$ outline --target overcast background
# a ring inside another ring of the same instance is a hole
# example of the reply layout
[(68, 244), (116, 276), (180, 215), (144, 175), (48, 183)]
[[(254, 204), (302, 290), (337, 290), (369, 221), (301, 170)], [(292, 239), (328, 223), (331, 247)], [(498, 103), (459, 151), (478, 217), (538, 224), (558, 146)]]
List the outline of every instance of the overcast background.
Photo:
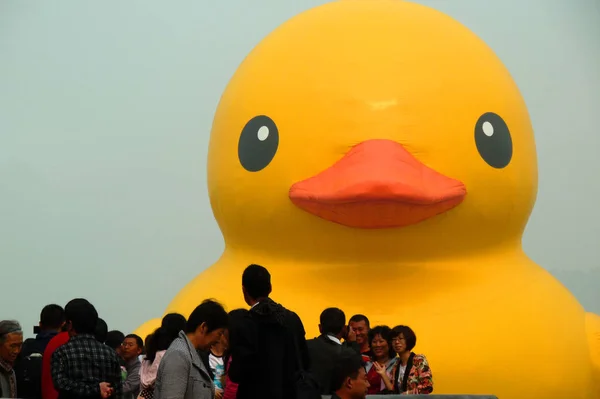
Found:
[[(184, 0), (30, 1), (4, 0), (0, 2), (0, 288), (3, 300), (0, 319), (17, 318), (30, 333), (43, 305), (52, 302), (63, 304), (80, 295), (92, 301), (111, 327), (129, 332), (148, 319), (159, 316), (172, 298), (193, 276), (216, 261), (224, 246), (211, 212), (206, 187), (206, 155), (212, 116), (222, 91), (242, 59), (266, 34), (292, 16), (325, 1), (309, 0)], [(589, 310), (600, 313), (600, 178), (600, 122), (600, 3), (596, 0), (419, 0), (456, 18), (482, 37), (507, 65), (525, 96), (535, 128), (540, 168), (539, 197), (525, 236), (525, 249), (532, 258), (559, 278)]]

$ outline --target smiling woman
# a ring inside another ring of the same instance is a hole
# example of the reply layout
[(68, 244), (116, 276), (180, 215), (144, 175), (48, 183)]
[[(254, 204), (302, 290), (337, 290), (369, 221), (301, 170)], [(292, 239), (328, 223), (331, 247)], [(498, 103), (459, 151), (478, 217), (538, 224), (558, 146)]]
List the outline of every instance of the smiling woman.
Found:
[(367, 378), (369, 382), (370, 386), (368, 390), (368, 394), (380, 394), (393, 389), (393, 385), (391, 382), (397, 361), (396, 354), (392, 346), (391, 338), (392, 330), (387, 326), (377, 326), (370, 330), (368, 335), (370, 347), (373, 355), (372, 361), (366, 364)]
[(0, 321), (0, 397), (7, 398), (16, 398), (17, 393), (16, 388), (16, 379), (13, 366), (21, 349), (23, 341), (23, 334), (21, 326), (17, 321), (11, 320)]

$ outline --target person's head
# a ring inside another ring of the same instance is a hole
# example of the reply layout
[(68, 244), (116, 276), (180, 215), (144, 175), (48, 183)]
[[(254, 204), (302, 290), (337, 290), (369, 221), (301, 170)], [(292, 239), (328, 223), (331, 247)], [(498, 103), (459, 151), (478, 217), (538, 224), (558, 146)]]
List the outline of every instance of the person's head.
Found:
[(107, 338), (106, 336), (105, 344), (116, 351), (120, 352), (120, 348), (125, 338), (125, 335), (120, 331), (116, 330), (112, 330), (107, 333)]
[(62, 328), (65, 323), (65, 313), (64, 309), (60, 306), (55, 304), (50, 304), (45, 306), (42, 310), (40, 315), (40, 319), (39, 323), (40, 331), (45, 332), (59, 332)]
[(411, 352), (414, 347), (415, 347), (417, 338), (411, 327), (400, 325), (393, 328), (391, 334), (391, 341), (394, 351), (400, 355), (407, 352)]
[(94, 335), (96, 329), (98, 318), (98, 314), (94, 306), (86, 300), (81, 298), (77, 298), (70, 301), (65, 308), (65, 318), (69, 325), (69, 333), (71, 336), (81, 334), (89, 334)]
[(164, 327), (171, 336), (173, 340), (178, 336), (180, 332), (185, 330), (187, 320), (183, 315), (176, 313), (170, 313), (165, 315), (162, 320), (161, 327)]
[(321, 334), (330, 334), (335, 336), (339, 338), (345, 334), (345, 328), (346, 318), (344, 313), (341, 309), (337, 308), (327, 308), (321, 313), (320, 318), (319, 331), (320, 329)]
[(121, 349), (120, 354), (125, 361), (130, 361), (140, 356), (141, 352), (142, 354), (144, 344), (142, 338), (135, 334), (129, 334), (125, 336), (125, 337), (121, 345)]
[(336, 358), (334, 364), (331, 377), (331, 386), (335, 393), (342, 399), (365, 399), (370, 384), (367, 379), (367, 375), (360, 355), (353, 353), (344, 353)]
[(149, 335), (146, 341), (147, 351), (145, 359), (153, 362), (156, 357), (156, 353), (160, 351), (167, 350), (172, 342), (173, 341), (172, 336), (170, 331), (164, 327), (159, 327), (153, 334)]
[(105, 343), (106, 339), (107, 339), (108, 329), (107, 323), (101, 318), (98, 318), (94, 335), (97, 341), (102, 342), (100, 343)]
[(392, 330), (387, 326), (377, 326), (370, 330), (368, 336), (368, 340), (374, 359), (378, 361), (387, 359), (395, 357), (396, 354), (392, 346), (391, 340), (391, 336)]
[(267, 269), (262, 266), (254, 264), (250, 264), (244, 271), (242, 277), (242, 288), (245, 300), (248, 305), (251, 306), (259, 300), (268, 297), (272, 291), (271, 280), (271, 276)]
[(213, 300), (206, 300), (194, 309), (186, 322), (185, 332), (190, 340), (197, 349), (208, 351), (213, 344), (219, 342), (224, 331), (228, 326), (228, 315), (221, 304)]
[(13, 365), (22, 348), (23, 340), (23, 332), (19, 322), (12, 320), (4, 320), (0, 322), (0, 359), (9, 364)]
[(370, 328), (370, 323), (368, 318), (364, 315), (360, 314), (356, 314), (350, 318), (349, 323), (350, 328), (356, 333), (356, 342), (361, 346), (368, 345), (368, 335)]

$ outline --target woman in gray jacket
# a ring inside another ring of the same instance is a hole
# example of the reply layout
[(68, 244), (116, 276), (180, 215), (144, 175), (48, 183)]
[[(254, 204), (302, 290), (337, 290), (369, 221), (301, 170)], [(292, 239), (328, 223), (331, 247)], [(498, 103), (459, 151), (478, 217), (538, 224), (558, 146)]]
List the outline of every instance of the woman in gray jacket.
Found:
[(207, 350), (214, 344), (220, 341), (221, 336), (228, 325), (228, 314), (220, 304), (211, 300), (206, 300), (193, 311), (186, 324), (185, 331), (181, 331), (162, 358), (157, 374), (154, 395), (154, 399), (214, 399), (214, 385), (206, 367), (198, 355), (197, 350)]

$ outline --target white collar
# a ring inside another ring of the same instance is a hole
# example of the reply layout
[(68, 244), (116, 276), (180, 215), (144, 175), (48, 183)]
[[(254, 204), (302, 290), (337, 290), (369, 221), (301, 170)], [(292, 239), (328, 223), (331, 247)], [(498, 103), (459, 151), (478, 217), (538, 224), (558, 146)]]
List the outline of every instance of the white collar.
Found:
[(327, 334), (327, 337), (332, 341), (340, 345), (342, 344), (340, 340), (338, 338), (333, 335), (329, 334)]
[(258, 305), (259, 303), (260, 302), (256, 302), (256, 303), (252, 305), (250, 309), (251, 309)]

